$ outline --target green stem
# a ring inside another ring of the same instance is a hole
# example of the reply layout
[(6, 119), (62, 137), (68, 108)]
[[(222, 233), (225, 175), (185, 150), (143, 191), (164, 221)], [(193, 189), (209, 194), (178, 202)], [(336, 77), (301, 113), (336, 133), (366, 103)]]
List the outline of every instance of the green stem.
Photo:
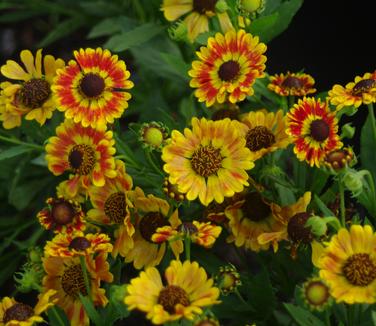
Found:
[(347, 305), (347, 312), (348, 326), (353, 326), (354, 324), (354, 305)]
[(125, 155), (119, 155), (115, 156), (115, 159), (123, 159), (125, 161), (126, 165), (132, 167), (136, 169), (139, 169), (140, 167), (140, 165), (132, 159), (129, 157)]
[(285, 96), (284, 95), (281, 99), (281, 104), (283, 111), (284, 115), (285, 114), (289, 111), (287, 97)]
[(57, 311), (55, 306), (53, 306), (49, 309), (54, 315), (58, 325), (66, 326), (65, 325), (65, 324), (63, 320), (61, 319), (60, 315)]
[(40, 151), (44, 151), (44, 147), (43, 146), (34, 144), (21, 141), (17, 139), (10, 138), (3, 136), (0, 135), (0, 140), (11, 143), (15, 144), (20, 145), (26, 146)]
[(342, 177), (340, 176), (338, 177), (338, 181), (340, 200), (340, 215), (341, 223), (343, 227), (346, 227), (346, 216), (345, 205), (345, 201), (344, 186), (342, 182)]
[(289, 109), (291, 109), (295, 103), (295, 96), (291, 95), (289, 97)]
[(85, 258), (84, 256), (80, 256), (80, 260), (82, 271), (84, 278), (85, 285), (88, 297), (91, 298), (91, 291), (90, 286), (87, 269), (86, 265)]
[(246, 305), (248, 305), (248, 304), (245, 300), (240, 293), (236, 287), (234, 291), (234, 292), (242, 303)]
[(164, 175), (155, 163), (151, 155), (151, 152), (147, 150), (145, 151), (145, 155), (148, 161), (154, 170), (155, 172), (164, 177)]
[(330, 317), (330, 312), (327, 308), (327, 310), (325, 310), (325, 325), (330, 326), (331, 326)]
[(373, 103), (369, 103), (371, 104), (368, 104), (369, 115), (371, 120), (372, 127), (374, 140), (376, 140), (376, 124), (374, 112)]
[(189, 236), (190, 235), (186, 235), (184, 241), (185, 252), (186, 260), (190, 261), (191, 256), (190, 253), (191, 240)]

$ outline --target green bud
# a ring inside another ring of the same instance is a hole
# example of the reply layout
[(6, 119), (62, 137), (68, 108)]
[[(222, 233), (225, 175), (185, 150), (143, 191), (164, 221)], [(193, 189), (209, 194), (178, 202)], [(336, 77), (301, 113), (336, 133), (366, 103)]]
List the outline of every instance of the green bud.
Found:
[(215, 6), (216, 11), (220, 12), (221, 13), (226, 12), (229, 8), (229, 7), (226, 2), (225, 0), (221, 0), (217, 1), (217, 2)]
[(125, 284), (121, 285), (112, 285), (110, 288), (110, 301), (115, 304), (122, 304), (124, 303), (124, 299), (127, 293), (127, 285)]
[(256, 16), (256, 14), (260, 14), (265, 8), (265, 0), (240, 0), (239, 3), (239, 9), (244, 13), (247, 15)]
[(322, 217), (313, 215), (315, 216), (313, 216), (309, 217), (309, 218), (305, 224), (305, 227), (309, 227), (311, 228), (311, 232), (317, 237), (320, 237), (326, 234), (327, 232), (327, 223)]
[(354, 197), (357, 197), (362, 193), (363, 189), (363, 179), (364, 173), (361, 171), (357, 171), (353, 169), (347, 169), (347, 170), (342, 179), (342, 181), (347, 189), (351, 191)]
[(169, 134), (168, 129), (163, 123), (153, 121), (151, 122), (142, 124), (142, 125), (139, 131), (139, 139), (142, 143), (142, 147), (154, 150), (161, 150), (165, 144)]
[(38, 290), (41, 288), (41, 284), (44, 273), (43, 268), (38, 264), (26, 263), (23, 267), (21, 272), (15, 273), (14, 280), (15, 280), (17, 289), (21, 292), (27, 293), (33, 290)]
[(43, 252), (42, 252), (41, 248), (37, 247), (36, 247), (29, 249), (29, 261), (33, 263), (41, 263), (42, 259)]
[(178, 21), (168, 29), (168, 31), (170, 38), (176, 41), (186, 41), (187, 39), (188, 31), (187, 27), (185, 23), (181, 21)]
[(341, 138), (345, 138), (352, 139), (355, 133), (355, 130), (356, 128), (352, 126), (352, 123), (348, 123), (344, 125), (343, 126), (341, 130)]

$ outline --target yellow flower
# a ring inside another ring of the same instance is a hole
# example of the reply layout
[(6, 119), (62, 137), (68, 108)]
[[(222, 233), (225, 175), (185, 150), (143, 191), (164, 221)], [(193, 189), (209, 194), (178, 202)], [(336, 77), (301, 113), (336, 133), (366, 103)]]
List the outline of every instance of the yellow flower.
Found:
[(333, 86), (332, 90), (328, 92), (329, 98), (331, 104), (336, 106), (336, 110), (340, 110), (344, 107), (353, 106), (357, 108), (362, 104), (368, 104), (376, 102), (376, 71), (372, 73), (367, 73), (362, 76), (364, 77), (356, 76), (354, 82), (347, 83), (346, 87), (337, 84)]
[(138, 309), (147, 313), (146, 317), (151, 320), (153, 324), (162, 324), (183, 318), (193, 320), (195, 316), (202, 314), (203, 312), (202, 308), (208, 306), (219, 303), (218, 299), (219, 295), (219, 289), (213, 286), (213, 280), (208, 278), (204, 269), (195, 262), (186, 261), (183, 263), (179, 261), (171, 261), (170, 266), (166, 269), (165, 274), (166, 285), (164, 286), (162, 282), (161, 277), (157, 269), (153, 267), (148, 268), (136, 278), (131, 280), (130, 284), (127, 288), (127, 294), (124, 301), (128, 306), (128, 310)]
[(10, 79), (19, 81), (20, 83), (14, 84), (7, 82), (1, 84), (1, 97), (3, 98), (0, 102), (0, 118), (3, 122), (4, 127), (9, 129), (20, 125), (21, 121), (20, 117), (26, 114), (25, 118), (28, 120), (36, 120), (40, 125), (44, 124), (46, 120), (51, 118), (54, 110), (56, 109), (56, 104), (51, 91), (52, 82), (57, 70), (65, 66), (64, 61), (60, 59), (56, 59), (50, 55), (44, 56), (42, 70), (42, 50), (40, 49), (36, 53), (35, 60), (32, 53), (28, 50), (21, 51), (20, 56), (22, 62), (25, 66), (26, 70), (13, 60), (9, 60), (1, 68), (2, 75)]
[[(43, 279), (43, 286), (46, 292), (51, 289), (56, 290), (56, 304), (64, 310), (72, 325), (89, 325), (89, 319), (79, 297), (79, 292), (84, 296), (88, 295), (85, 285), (84, 277), (79, 257), (60, 257), (48, 256), (43, 258), (43, 264), (46, 275)], [(105, 290), (100, 287), (101, 281), (109, 282), (113, 282), (113, 277), (109, 270), (109, 265), (107, 261), (107, 253), (101, 253), (94, 257), (91, 255), (84, 256), (84, 260), (86, 265), (91, 292), (91, 299), (95, 306), (105, 306), (108, 301), (105, 294)]]
[(131, 96), (126, 90), (133, 88), (133, 82), (129, 81), (130, 74), (124, 61), (118, 59), (118, 55), (111, 55), (110, 51), (99, 48), (95, 49), (88, 48), (73, 52), (76, 60), (71, 60), (64, 69), (59, 69), (52, 88), (58, 104), (58, 110), (65, 112), (66, 119), (73, 119), (75, 123), (81, 123), (84, 127), (88, 127), (105, 129), (107, 123), (113, 123), (115, 118), (119, 118), (127, 107)]
[(232, 197), (235, 193), (243, 191), (244, 186), (248, 185), (248, 175), (245, 170), (253, 168), (254, 164), (251, 160), (251, 153), (245, 146), (245, 138), (239, 137), (238, 124), (228, 119), (216, 121), (209, 121), (204, 118), (200, 119), (192, 118), (192, 130), (185, 127), (184, 134), (174, 130), (171, 135), (171, 142), (163, 148), (162, 154), (162, 158), (165, 163), (164, 169), (169, 175), (169, 181), (173, 184), (177, 184), (179, 192), (185, 193), (188, 200), (194, 200), (198, 197), (202, 203), (206, 206), (214, 200), (219, 203), (223, 202), (225, 197)]
[(337, 302), (344, 302), (349, 304), (362, 303), (374, 304), (376, 301), (376, 250), (376, 236), (371, 226), (352, 225), (350, 230), (343, 228), (339, 230), (337, 234), (333, 236), (319, 257), (316, 261), (320, 270), (320, 276), (330, 288), (330, 292)]
[(0, 305), (0, 326), (31, 326), (36, 323), (41, 323), (45, 321), (43, 319), (40, 315), (45, 311), (56, 303), (54, 296), (57, 292), (53, 290), (50, 290), (38, 296), (38, 302), (34, 308), (26, 304), (18, 302), (14, 298), (5, 297), (1, 300)]
[(88, 191), (93, 208), (88, 211), (87, 215), (89, 219), (102, 224), (113, 225), (117, 227), (114, 233), (115, 240), (112, 254), (115, 258), (119, 254), (124, 258), (129, 249), (133, 247), (133, 236), (135, 229), (131, 222), (130, 209), (134, 206), (128, 197), (128, 195), (133, 185), (132, 179), (126, 172), (124, 163), (117, 159), (116, 164), (117, 176), (112, 179), (108, 179), (103, 187), (90, 186)]
[(246, 146), (252, 151), (252, 160), (256, 160), (268, 153), (281, 149), (286, 148), (290, 143), (290, 138), (285, 131), (286, 129), (285, 118), (281, 109), (275, 113), (264, 110), (250, 112), (242, 116), (241, 120), (243, 133), (246, 140)]
[(219, 12), (216, 8), (217, 0), (164, 0), (161, 9), (163, 11), (165, 18), (169, 21), (174, 21), (178, 19), (182, 16), (188, 14), (184, 20), (184, 24), (187, 26), (188, 32), (188, 39), (192, 42), (196, 39), (199, 34), (209, 31), (209, 17), (217, 16), (222, 30), (224, 33), (234, 28), (233, 27), (227, 12)]
[(188, 73), (192, 78), (189, 85), (193, 88), (197, 88), (194, 93), (199, 102), (205, 102), (208, 107), (216, 103), (220, 104), (225, 102), (236, 103), (244, 100), (246, 96), (250, 96), (254, 94), (253, 85), (256, 79), (264, 76), (266, 58), (263, 54), (266, 50), (266, 45), (259, 42), (259, 38), (248, 33), (243, 30), (236, 31), (232, 30), (223, 35), (218, 33), (213, 37), (209, 37), (207, 47), (202, 47), (196, 53), (200, 60), (192, 62), (192, 69)]
[(281, 96), (305, 96), (316, 92), (314, 85), (315, 81), (310, 75), (303, 73), (293, 73), (287, 72), (287, 75), (283, 74), (272, 76), (270, 78), (270, 83), (268, 86), (268, 88), (276, 93)]
[[(155, 266), (160, 263), (166, 251), (166, 243), (159, 244), (152, 242), (152, 237), (153, 235), (159, 227), (168, 226), (175, 228), (181, 223), (178, 217), (178, 210), (175, 210), (169, 217), (170, 208), (169, 204), (164, 200), (152, 195), (145, 196), (142, 190), (136, 187), (136, 192), (130, 195), (134, 197), (132, 201), (135, 207), (135, 214), (134, 218), (135, 231), (132, 238), (134, 245), (125, 254), (125, 262), (133, 262), (134, 267), (138, 269)], [(176, 241), (169, 244), (176, 258), (183, 252), (183, 245), (181, 241)]]
[(291, 136), (294, 144), (294, 151), (300, 161), (305, 160), (311, 166), (315, 165), (319, 168), (325, 156), (332, 151), (338, 149), (342, 146), (338, 132), (338, 121), (334, 113), (330, 111), (326, 102), (322, 102), (313, 98), (305, 98), (294, 105), (287, 114), (286, 122), (287, 126), (286, 133)]

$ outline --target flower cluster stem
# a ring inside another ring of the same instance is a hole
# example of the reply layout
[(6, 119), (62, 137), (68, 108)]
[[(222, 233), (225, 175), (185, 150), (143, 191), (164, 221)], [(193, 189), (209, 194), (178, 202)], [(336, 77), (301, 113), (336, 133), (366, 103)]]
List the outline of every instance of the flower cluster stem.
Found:
[(88, 297), (91, 298), (91, 291), (90, 286), (87, 269), (86, 265), (85, 258), (84, 256), (80, 256), (80, 262), (84, 279), (86, 289)]
[(376, 139), (376, 124), (374, 112), (373, 103), (369, 103), (371, 104), (368, 104), (369, 116), (371, 120), (371, 122), (373, 133), (373, 137), (375, 141)]
[(340, 200), (340, 215), (341, 223), (343, 227), (346, 227), (346, 218), (345, 199), (345, 192), (344, 187), (341, 176), (339, 176), (338, 181), (339, 190)]
[(190, 253), (191, 240), (189, 236), (190, 235), (186, 235), (184, 241), (185, 252), (186, 260), (190, 261), (191, 256)]

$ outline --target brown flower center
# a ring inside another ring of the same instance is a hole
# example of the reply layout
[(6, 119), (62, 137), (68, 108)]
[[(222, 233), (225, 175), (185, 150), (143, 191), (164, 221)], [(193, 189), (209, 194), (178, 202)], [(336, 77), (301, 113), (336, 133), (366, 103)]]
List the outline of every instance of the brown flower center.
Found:
[(92, 73), (89, 73), (85, 75), (81, 81), (80, 86), (82, 93), (86, 96), (90, 98), (95, 98), (101, 95), (103, 92), (105, 88), (105, 83), (103, 78), (96, 74)]
[(77, 174), (82, 175), (86, 175), (90, 173), (93, 169), (96, 162), (95, 152), (91, 146), (83, 144), (79, 144), (74, 146), (71, 150), (68, 156), (69, 165), (73, 171)]
[(252, 221), (257, 222), (259, 222), (265, 219), (271, 214), (271, 210), (269, 205), (264, 202), (261, 196), (258, 192), (251, 192), (246, 195), (245, 200), (241, 208), (245, 217)]
[(178, 226), (178, 231), (188, 235), (190, 234), (194, 234), (198, 232), (198, 230), (196, 226), (193, 223), (189, 222), (184, 222)]
[(376, 278), (376, 267), (374, 263), (369, 254), (365, 253), (358, 253), (350, 256), (346, 261), (342, 268), (342, 271), (347, 280), (352, 284), (356, 286), (366, 286), (373, 282)]
[(220, 67), (218, 71), (218, 75), (221, 80), (226, 82), (234, 80), (237, 77), (240, 70), (240, 67), (238, 63), (232, 60), (230, 60), (228, 61), (223, 63)]
[(263, 126), (256, 126), (248, 131), (246, 135), (246, 145), (251, 151), (255, 152), (264, 148), (268, 148), (275, 143), (275, 137), (273, 133), (267, 128)]
[(190, 302), (187, 294), (184, 289), (178, 286), (174, 285), (169, 285), (160, 291), (158, 299), (158, 303), (162, 305), (165, 311), (166, 311), (171, 314), (175, 314), (175, 307), (178, 303), (184, 306), (189, 306)]
[(213, 114), (211, 118), (213, 121), (222, 120), (226, 118), (230, 118), (232, 120), (238, 120), (239, 110), (237, 109), (232, 109), (224, 108), (222, 109), (216, 110)]
[(73, 206), (70, 202), (66, 201), (63, 199), (57, 199), (52, 205), (51, 212), (51, 216), (53, 220), (56, 224), (63, 225), (64, 225), (68, 224), (72, 222), (74, 217), (76, 214), (76, 212)]
[(289, 221), (287, 227), (288, 234), (291, 241), (295, 243), (299, 243), (302, 242), (305, 244), (310, 244), (313, 239), (313, 235), (310, 227), (305, 227), (305, 224), (311, 215), (312, 214), (305, 212), (301, 212), (303, 213), (298, 213), (293, 216)]
[(113, 223), (119, 224), (123, 223), (124, 219), (126, 215), (126, 208), (125, 194), (122, 192), (118, 192), (110, 195), (107, 199), (104, 205), (104, 211), (106, 215), (107, 216), (108, 216)]
[(21, 303), (16, 303), (13, 305), (5, 311), (3, 318), (3, 323), (5, 324), (10, 321), (12, 320), (21, 321), (25, 321), (27, 320), (34, 315), (34, 311), (32, 307), (28, 305)]
[(371, 89), (376, 87), (376, 80), (372, 79), (364, 79), (355, 84), (354, 88), (353, 86), (352, 94), (358, 96), (363, 95), (361, 94), (368, 91)]
[(139, 226), (141, 235), (145, 240), (150, 242), (155, 243), (151, 241), (152, 234), (153, 235), (159, 227), (162, 227), (168, 225), (167, 219), (160, 213), (158, 212), (150, 212), (143, 216), (143, 217), (140, 222)]
[(195, 151), (192, 156), (191, 161), (191, 165), (193, 170), (198, 174), (204, 177), (207, 177), (216, 173), (220, 169), (222, 161), (222, 157), (219, 149), (215, 148), (210, 145), (206, 146), (201, 146), (197, 149)]
[(201, 14), (204, 14), (209, 11), (212, 12), (216, 11), (215, 10), (215, 6), (218, 0), (193, 0), (193, 11), (195, 11)]
[(88, 240), (84, 237), (75, 237), (70, 243), (69, 247), (78, 251), (82, 251), (90, 247), (90, 241)]
[(322, 142), (328, 138), (330, 131), (329, 125), (323, 120), (322, 119), (313, 120), (310, 126), (310, 134), (313, 139), (319, 142)]
[(29, 108), (34, 109), (41, 107), (44, 103), (49, 97), (51, 93), (50, 84), (46, 81), (42, 79), (32, 79), (25, 82), (22, 87), (17, 94), (18, 99), (20, 100), (22, 104)]
[(63, 289), (66, 294), (74, 298), (76, 298), (80, 292), (84, 296), (88, 295), (87, 294), (83, 272), (80, 264), (76, 264), (69, 267), (65, 270), (61, 278), (61, 284)]
[(298, 89), (303, 87), (303, 83), (301, 79), (297, 78), (298, 77), (289, 76), (282, 82), (282, 86), (285, 88), (294, 88)]

